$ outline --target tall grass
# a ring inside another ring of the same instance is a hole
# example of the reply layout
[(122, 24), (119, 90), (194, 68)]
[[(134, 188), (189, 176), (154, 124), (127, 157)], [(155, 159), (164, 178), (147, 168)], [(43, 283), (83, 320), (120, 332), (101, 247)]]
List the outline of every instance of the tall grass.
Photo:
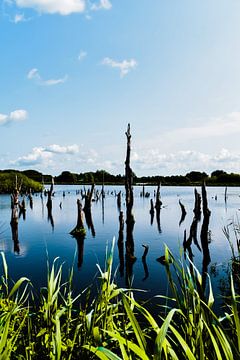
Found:
[[(228, 311), (220, 317), (213, 312), (214, 297), (210, 280), (206, 299), (202, 287), (202, 276), (192, 262), (175, 259), (170, 251), (166, 246), (165, 253), (165, 266), (168, 279), (173, 295), (171, 299), (166, 299), (171, 306), (160, 308), (158, 316), (152, 314), (150, 310), (138, 303), (135, 299), (133, 291), (119, 288), (113, 280), (112, 268), (113, 250), (114, 243), (106, 259), (106, 265), (104, 271), (99, 267), (99, 288), (97, 296), (91, 301), (90, 288), (73, 298), (72, 284), (73, 270), (71, 270), (68, 282), (62, 282), (62, 266), (57, 258), (49, 268), (46, 287), (41, 290), (38, 304), (34, 305), (33, 293), (30, 281), (26, 278), (19, 279), (15, 284), (9, 280), (8, 268), (4, 254), (2, 253), (3, 274), (1, 280), (0, 303), (0, 359), (104, 359), (230, 359), (234, 360), (240, 358), (240, 323), (238, 307), (239, 303), (239, 298), (234, 286), (233, 278), (231, 278), (231, 296), (228, 307)], [(85, 301), (80, 302), (83, 296)]]

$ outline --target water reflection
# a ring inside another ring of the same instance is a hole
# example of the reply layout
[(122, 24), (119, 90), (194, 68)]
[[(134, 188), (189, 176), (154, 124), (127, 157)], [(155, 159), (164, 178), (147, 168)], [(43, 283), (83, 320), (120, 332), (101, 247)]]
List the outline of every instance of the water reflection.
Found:
[[(231, 253), (221, 229), (221, 224), (226, 223), (227, 219), (236, 213), (239, 206), (239, 196), (240, 190), (228, 189), (228, 211), (227, 218), (225, 213), (224, 188), (208, 188), (209, 207), (212, 211), (209, 219), (205, 218), (200, 206), (202, 220), (199, 220), (199, 205), (202, 201), (198, 194), (199, 190), (194, 193), (194, 188), (170, 188), (162, 187), (164, 199), (164, 209), (159, 211), (159, 221), (153, 197), (154, 212), (149, 214), (150, 198), (140, 197), (141, 188), (134, 187), (135, 193), (133, 211), (137, 221), (127, 228), (124, 221), (125, 217), (126, 204), (123, 200), (123, 187), (106, 187), (106, 197), (95, 202), (91, 209), (90, 222), (84, 219), (86, 232), (86, 240), (75, 237), (76, 243), (68, 234), (76, 223), (76, 202), (77, 198), (76, 187), (55, 186), (55, 199), (52, 203), (52, 213), (48, 212), (46, 205), (47, 197), (34, 197), (34, 204), (33, 211), (27, 211), (26, 221), (23, 227), (23, 212), (20, 217), (20, 206), (18, 220), (10, 212), (10, 196), (0, 196), (1, 221), (9, 224), (10, 216), (12, 221), (11, 228), (9, 226), (6, 235), (10, 240), (8, 251), (9, 264), (16, 280), (20, 271), (32, 279), (35, 275), (35, 280), (41, 278), (45, 264), (43, 260), (47, 249), (52, 259), (58, 256), (71, 265), (77, 242), (78, 255), (76, 262), (81, 269), (81, 279), (75, 280), (74, 287), (80, 288), (91, 283), (92, 279), (96, 272), (96, 262), (104, 263), (106, 240), (110, 241), (113, 236), (117, 234), (117, 240), (116, 259), (119, 264), (119, 280), (122, 286), (129, 285), (134, 277), (134, 287), (154, 290), (155, 294), (164, 291), (164, 282), (160, 284), (159, 278), (149, 275), (156, 274), (160, 269), (164, 274), (164, 268), (160, 268), (156, 261), (157, 257), (164, 254), (164, 241), (177, 259), (179, 253), (179, 244), (178, 239), (182, 237), (184, 228), (186, 228), (184, 239), (185, 250), (198, 269), (202, 270), (203, 278), (203, 284), (206, 284), (206, 271), (210, 271), (211, 259), (216, 263), (219, 270), (213, 283), (214, 287), (222, 276), (222, 264), (226, 263), (231, 257)], [(179, 231), (180, 212), (179, 201), (180, 195), (182, 204), (186, 207), (187, 213)], [(116, 189), (116, 195), (122, 190), (121, 201), (122, 221), (118, 220), (120, 215), (117, 205), (117, 197), (112, 189)], [(17, 261), (13, 253), (21, 253), (24, 245), (30, 250), (21, 261)], [(145, 259), (142, 256), (144, 249), (141, 244), (149, 244), (149, 250)], [(211, 229), (212, 236), (216, 241), (209, 243), (209, 229)], [(145, 193), (153, 194), (153, 187), (146, 187)], [(53, 221), (54, 231), (52, 233), (50, 226)], [(164, 236), (159, 236), (159, 228)], [(62, 210), (58, 207), (62, 201)], [(155, 225), (150, 227), (150, 220)], [(137, 262), (135, 254), (139, 254)], [(82, 186), (81, 191), (85, 197)], [(91, 241), (94, 233), (95, 239)], [(216, 195), (218, 200), (214, 200)]]
[(119, 272), (121, 277), (125, 276), (124, 275), (124, 235), (123, 230), (124, 232), (124, 222), (123, 211), (120, 211), (119, 220), (119, 228), (118, 243), (119, 261), (120, 265), (119, 266)]
[(20, 253), (20, 249), (18, 235), (18, 212), (17, 207), (15, 207), (12, 209), (11, 216), (11, 221), (10, 221), (12, 236), (12, 240), (14, 244), (14, 252), (18, 254)]
[(142, 257), (142, 261), (145, 275), (143, 279), (141, 280), (144, 281), (149, 277), (149, 272), (146, 260), (146, 257), (148, 253), (149, 247), (148, 245), (142, 245), (144, 248), (144, 252)]

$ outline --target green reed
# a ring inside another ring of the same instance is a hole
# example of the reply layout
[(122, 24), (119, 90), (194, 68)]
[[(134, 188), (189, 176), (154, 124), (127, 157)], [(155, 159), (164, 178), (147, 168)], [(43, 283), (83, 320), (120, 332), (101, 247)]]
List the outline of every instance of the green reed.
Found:
[(150, 310), (136, 301), (134, 291), (120, 288), (115, 284), (112, 269), (114, 241), (111, 250), (107, 253), (105, 269), (99, 268), (99, 282), (98, 294), (91, 300), (91, 286), (74, 298), (72, 288), (73, 268), (71, 269), (68, 282), (62, 282), (62, 266), (56, 258), (51, 266), (49, 266), (46, 287), (41, 289), (38, 303), (34, 302), (34, 297), (30, 281), (26, 278), (21, 278), (15, 284), (9, 279), (8, 268), (4, 254), (2, 253), (3, 274), (1, 279), (0, 298), (0, 359), (98, 359), (201, 359), (240, 359), (240, 335), (239, 298), (235, 288), (233, 278), (229, 279), (231, 291), (227, 311), (220, 317), (216, 315), (213, 309), (214, 299), (210, 278), (207, 297), (202, 287), (202, 276), (192, 262), (180, 256), (180, 260), (175, 258), (166, 246), (165, 251), (165, 268), (172, 295), (171, 299), (161, 294), (159, 297), (166, 300), (171, 306), (159, 306), (159, 314), (153, 317)]

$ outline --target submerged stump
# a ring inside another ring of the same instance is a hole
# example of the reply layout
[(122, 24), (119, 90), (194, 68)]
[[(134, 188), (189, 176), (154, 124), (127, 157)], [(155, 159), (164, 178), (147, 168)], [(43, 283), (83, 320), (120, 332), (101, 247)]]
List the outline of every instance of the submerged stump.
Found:
[(83, 216), (82, 205), (79, 199), (77, 199), (77, 224), (74, 229), (70, 232), (70, 234), (76, 237), (80, 237), (84, 238), (86, 234), (86, 229), (85, 231), (83, 220)]

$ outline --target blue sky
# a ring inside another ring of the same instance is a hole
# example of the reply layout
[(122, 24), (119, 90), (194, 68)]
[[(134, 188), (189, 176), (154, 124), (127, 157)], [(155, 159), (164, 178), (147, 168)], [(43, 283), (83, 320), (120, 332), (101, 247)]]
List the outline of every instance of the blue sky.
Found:
[(124, 163), (126, 146), (125, 131), (129, 121), (132, 129), (132, 168), (139, 175), (151, 175), (184, 174), (190, 170), (211, 171), (218, 169), (239, 172), (240, 156), (240, 2), (236, 0), (91, 0), (1, 0), (0, 21), (0, 168), (34, 169), (55, 175), (64, 170), (79, 172), (103, 169), (116, 174), (124, 172)]

